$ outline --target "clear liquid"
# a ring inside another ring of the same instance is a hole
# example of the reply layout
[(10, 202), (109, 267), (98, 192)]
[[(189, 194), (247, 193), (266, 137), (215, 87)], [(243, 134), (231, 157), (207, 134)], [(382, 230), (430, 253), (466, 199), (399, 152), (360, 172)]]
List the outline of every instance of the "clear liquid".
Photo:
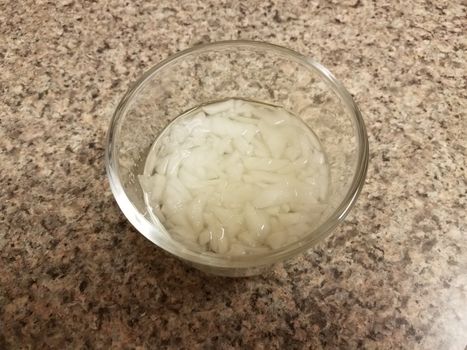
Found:
[(199, 106), (184, 113), (171, 122), (155, 141), (147, 156), (143, 175), (139, 177), (143, 189), (146, 206), (153, 220), (161, 222), (172, 237), (188, 247), (197, 250), (229, 255), (249, 254), (277, 249), (304, 236), (316, 226), (326, 205), (329, 169), (324, 152), (316, 135), (301, 119), (279, 107), (249, 100), (229, 99)]

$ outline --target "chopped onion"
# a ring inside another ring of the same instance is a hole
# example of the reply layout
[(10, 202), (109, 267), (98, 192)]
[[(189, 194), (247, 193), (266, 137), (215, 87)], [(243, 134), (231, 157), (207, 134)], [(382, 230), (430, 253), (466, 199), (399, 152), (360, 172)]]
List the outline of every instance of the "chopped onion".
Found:
[(305, 235), (318, 223), (326, 205), (329, 171), (325, 156), (317, 138), (305, 124), (284, 109), (243, 100), (228, 100), (202, 106), (176, 119), (158, 138), (148, 154), (143, 175), (138, 177), (149, 212), (154, 220), (160, 221), (174, 238), (191, 249), (229, 255), (257, 254), (280, 248)]

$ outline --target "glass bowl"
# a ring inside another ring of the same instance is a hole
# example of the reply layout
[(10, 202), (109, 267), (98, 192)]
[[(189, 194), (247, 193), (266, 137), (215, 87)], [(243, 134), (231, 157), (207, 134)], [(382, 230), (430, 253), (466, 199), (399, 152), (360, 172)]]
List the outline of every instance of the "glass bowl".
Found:
[[(149, 69), (126, 93), (116, 109), (109, 127), (106, 149), (106, 167), (112, 192), (123, 213), (139, 232), (156, 245), (197, 268), (210, 273), (227, 276), (245, 276), (257, 274), (275, 263), (302, 253), (329, 234), (346, 216), (358, 197), (365, 179), (368, 162), (368, 139), (360, 111), (347, 91), (326, 68), (305, 56), (286, 48), (263, 42), (245, 41), (224, 41), (197, 46), (178, 53)], [(318, 136), (328, 160), (330, 170), (329, 193), (329, 204), (318, 223), (301, 239), (271, 252), (252, 255), (226, 256), (196, 252), (173, 240), (161, 224), (153, 221), (146, 208), (142, 192), (137, 176), (142, 174), (147, 153), (160, 132), (175, 118), (187, 110), (208, 102), (222, 100), (228, 98), (249, 99), (283, 107), (302, 119)]]

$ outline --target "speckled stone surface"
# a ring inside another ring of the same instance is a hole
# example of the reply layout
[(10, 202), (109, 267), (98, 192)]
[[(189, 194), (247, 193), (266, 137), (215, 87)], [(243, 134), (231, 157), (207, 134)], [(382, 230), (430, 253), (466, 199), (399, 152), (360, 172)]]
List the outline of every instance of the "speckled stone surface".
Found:
[[(239, 349), (465, 349), (467, 345), (467, 264), (466, 205), (467, 9), (464, 1), (371, 1), (367, 0), (260, 2), (168, 1), (26, 1), (0, 1), (0, 349), (38, 348)], [(190, 268), (157, 248), (131, 227), (114, 202), (105, 176), (103, 155), (105, 131), (118, 100), (143, 69), (180, 50), (201, 42), (237, 38), (264, 40), (284, 45), (313, 57), (331, 69), (355, 96), (367, 123), (371, 151), (368, 178), (360, 199), (348, 219), (324, 242), (306, 254), (280, 265), (264, 276), (245, 279), (211, 277)]]

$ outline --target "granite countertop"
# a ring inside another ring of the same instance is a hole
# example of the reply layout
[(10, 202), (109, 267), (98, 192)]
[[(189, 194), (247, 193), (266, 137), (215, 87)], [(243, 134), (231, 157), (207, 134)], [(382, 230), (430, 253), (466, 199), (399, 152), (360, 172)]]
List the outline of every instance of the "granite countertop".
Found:
[[(467, 9), (464, 1), (371, 1), (367, 0), (259, 2), (209, 1), (24, 1), (1, 1), (0, 7), (0, 349), (40, 348), (240, 349), (467, 349), (466, 137), (467, 75)], [(105, 133), (112, 113), (122, 95), (143, 70), (171, 54), (201, 42), (238, 38), (262, 40), (284, 45), (311, 56), (331, 69), (354, 95), (367, 123), (371, 151), (368, 177), (359, 201), (343, 225), (321, 244), (305, 254), (277, 266), (267, 274), (255, 278), (231, 279), (208, 276), (187, 266), (150, 243), (129, 224), (113, 200), (105, 174), (103, 153)]]

